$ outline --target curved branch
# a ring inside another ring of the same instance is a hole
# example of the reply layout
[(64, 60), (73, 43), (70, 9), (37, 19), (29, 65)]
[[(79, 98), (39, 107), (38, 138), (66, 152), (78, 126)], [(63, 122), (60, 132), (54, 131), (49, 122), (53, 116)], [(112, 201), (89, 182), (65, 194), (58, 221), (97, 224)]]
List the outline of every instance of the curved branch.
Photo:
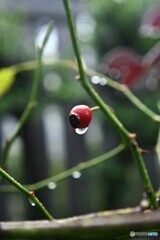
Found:
[(25, 238), (40, 239), (53, 238), (57, 240), (68, 239), (80, 239), (94, 239), (98, 240), (107, 239), (113, 239), (124, 236), (129, 237), (131, 231), (138, 232), (142, 232), (147, 234), (147, 232), (153, 231), (155, 232), (160, 231), (160, 210), (153, 210), (155, 211), (148, 210), (144, 212), (140, 212), (140, 207), (130, 208), (118, 210), (101, 212), (97, 213), (93, 213), (86, 215), (53, 221), (39, 221), (9, 222), (0, 222), (0, 237), (7, 239), (18, 239)]

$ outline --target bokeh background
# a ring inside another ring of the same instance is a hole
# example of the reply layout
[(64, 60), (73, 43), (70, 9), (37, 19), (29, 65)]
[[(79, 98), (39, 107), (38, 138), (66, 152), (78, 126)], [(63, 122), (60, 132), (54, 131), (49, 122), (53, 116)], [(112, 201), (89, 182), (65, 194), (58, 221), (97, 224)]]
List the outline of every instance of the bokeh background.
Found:
[[(160, 49), (159, 45), (160, 35), (160, 1), (138, 0), (94, 0), (76, 1), (71, 1), (82, 55), (88, 66), (128, 86), (145, 104), (158, 113), (157, 107), (160, 81)], [(7, 164), (7, 171), (23, 184), (35, 183), (102, 154), (116, 147), (122, 140), (100, 111), (95, 112), (87, 133), (81, 136), (74, 133), (68, 122), (68, 114), (71, 108), (78, 104), (84, 104), (94, 107), (94, 103), (75, 79), (76, 73), (67, 68), (52, 68), (48, 70), (44, 68), (42, 76), (38, 98), (39, 105), (12, 146)], [(131, 156), (127, 150), (106, 162), (56, 184), (52, 183), (47, 187), (36, 192), (36, 194), (56, 219), (98, 211), (128, 207), (138, 205), (143, 195), (143, 189), (136, 165)], [(45, 48), (44, 57), (75, 60), (63, 7), (62, 1), (58, 0), (11, 0), (0, 0), (0, 68), (31, 60), (36, 59), (36, 46), (41, 42), (49, 21), (54, 21), (54, 29)], [(158, 125), (142, 113), (119, 92), (98, 83), (96, 77), (88, 79), (107, 104), (113, 108), (116, 114), (130, 132), (135, 132), (139, 143), (141, 147), (150, 151), (144, 158), (155, 190), (159, 189), (159, 165), (156, 155), (155, 149), (158, 133)], [(0, 133), (1, 155), (6, 137), (10, 135), (27, 103), (32, 85), (33, 71), (18, 73), (11, 89), (0, 99)], [(44, 218), (36, 207), (32, 207), (27, 199), (20, 193), (0, 192), (0, 220), (40, 219)], [(1, 178), (1, 184), (6, 184)]]

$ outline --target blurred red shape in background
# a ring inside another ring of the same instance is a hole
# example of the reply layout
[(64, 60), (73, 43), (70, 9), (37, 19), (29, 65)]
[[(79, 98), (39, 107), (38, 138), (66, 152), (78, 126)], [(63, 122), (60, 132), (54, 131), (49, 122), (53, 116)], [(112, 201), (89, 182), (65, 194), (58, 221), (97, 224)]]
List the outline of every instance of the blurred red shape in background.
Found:
[(160, 37), (160, 8), (151, 8), (145, 12), (143, 18), (142, 17), (142, 22), (140, 28), (140, 34), (145, 37), (158, 38)]
[(125, 48), (117, 48), (112, 50), (105, 55), (104, 65), (104, 69), (103, 70), (106, 75), (113, 79), (118, 81), (123, 84), (129, 86), (136, 82), (145, 72), (147, 68), (147, 66), (142, 63), (141, 58), (134, 50)]

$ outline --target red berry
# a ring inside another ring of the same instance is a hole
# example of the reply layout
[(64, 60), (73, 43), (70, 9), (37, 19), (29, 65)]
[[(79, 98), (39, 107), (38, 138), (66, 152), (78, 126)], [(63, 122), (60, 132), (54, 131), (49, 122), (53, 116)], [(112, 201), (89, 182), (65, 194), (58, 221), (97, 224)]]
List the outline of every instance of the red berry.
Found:
[(79, 128), (87, 128), (91, 121), (92, 117), (92, 111), (88, 106), (84, 105), (78, 105), (74, 107), (73, 107), (70, 112), (69, 117), (69, 121), (71, 125), (74, 129)]

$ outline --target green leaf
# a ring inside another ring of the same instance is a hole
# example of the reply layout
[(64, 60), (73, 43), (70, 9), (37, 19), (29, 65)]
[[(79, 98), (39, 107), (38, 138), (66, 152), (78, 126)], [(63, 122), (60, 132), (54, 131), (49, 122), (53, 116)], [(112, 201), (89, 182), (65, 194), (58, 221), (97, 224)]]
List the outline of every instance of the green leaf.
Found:
[(10, 67), (6, 68), (4, 68), (0, 70), (0, 97), (2, 96), (9, 90), (13, 83), (15, 79), (15, 76), (16, 72), (14, 68)]

